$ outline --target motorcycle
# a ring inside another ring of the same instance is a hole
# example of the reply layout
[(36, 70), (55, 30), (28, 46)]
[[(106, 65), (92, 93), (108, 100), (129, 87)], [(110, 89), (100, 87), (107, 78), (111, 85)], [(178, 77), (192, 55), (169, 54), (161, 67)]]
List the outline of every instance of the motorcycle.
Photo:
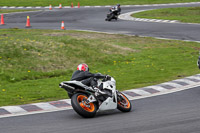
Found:
[(93, 89), (83, 84), (79, 81), (64, 81), (59, 84), (59, 87), (65, 89), (68, 93), (68, 94), (71, 99), (71, 103), (74, 110), (81, 116), (87, 118), (91, 118), (95, 116), (97, 112), (98, 112), (117, 109), (123, 112), (127, 112), (131, 111), (132, 106), (130, 101), (129, 100), (123, 93), (116, 90), (116, 82), (114, 78), (109, 76), (105, 77), (107, 78), (101, 79), (97, 79), (97, 81), (99, 89)]
[(111, 21), (113, 19), (117, 20), (118, 18), (118, 11), (113, 8), (111, 8), (109, 13), (107, 15), (107, 19), (106, 17), (105, 21)]
[(200, 55), (197, 61), (197, 65), (200, 70)]

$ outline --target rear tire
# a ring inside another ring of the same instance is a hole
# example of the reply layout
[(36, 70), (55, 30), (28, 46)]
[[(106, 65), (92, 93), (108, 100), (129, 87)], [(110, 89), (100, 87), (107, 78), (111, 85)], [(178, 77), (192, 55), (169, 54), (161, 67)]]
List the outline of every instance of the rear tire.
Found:
[(87, 118), (91, 118), (95, 116), (96, 114), (97, 109), (97, 105), (94, 103), (86, 104), (85, 100), (83, 100), (88, 98), (89, 97), (85, 94), (81, 93), (76, 93), (78, 94), (74, 94), (71, 99), (72, 106), (75, 111), (81, 116)]
[(123, 93), (119, 92), (118, 97), (122, 96), (121, 97), (123, 98), (119, 98), (117, 99), (121, 99), (117, 101), (117, 109), (118, 109), (123, 112), (130, 112), (132, 108), (131, 102), (130, 101)]

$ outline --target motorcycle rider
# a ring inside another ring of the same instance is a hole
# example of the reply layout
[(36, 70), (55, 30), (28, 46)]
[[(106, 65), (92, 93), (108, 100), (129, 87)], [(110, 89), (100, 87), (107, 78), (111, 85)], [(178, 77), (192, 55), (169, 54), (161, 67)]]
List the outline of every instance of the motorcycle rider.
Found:
[(109, 9), (109, 13), (107, 15), (107, 19), (106, 17), (105, 21), (111, 21), (111, 19), (113, 19), (117, 20), (118, 19), (118, 15), (120, 15), (121, 11), (120, 4), (117, 4), (117, 5)]
[(200, 55), (197, 61), (197, 65), (200, 70)]
[(116, 6), (118, 13), (119, 16), (121, 12), (121, 9), (120, 4), (117, 4), (117, 8)]
[[(120, 7), (120, 4), (118, 4), (110, 9), (110, 12), (112, 12), (115, 13), (115, 15), (117, 15), (117, 16), (120, 15), (121, 12), (121, 7)], [(112, 10), (114, 10), (112, 11)], [(114, 11), (114, 12), (113, 11)]]
[(87, 64), (83, 63), (84, 64), (79, 64), (77, 67), (77, 71), (75, 71), (72, 75), (71, 81), (75, 80), (77, 81), (81, 81), (82, 84), (87, 85), (87, 86), (92, 88), (94, 90), (98, 90), (97, 81), (97, 79), (102, 78), (106, 78), (111, 77), (107, 75), (103, 75), (99, 73), (94, 74), (89, 72), (89, 68)]

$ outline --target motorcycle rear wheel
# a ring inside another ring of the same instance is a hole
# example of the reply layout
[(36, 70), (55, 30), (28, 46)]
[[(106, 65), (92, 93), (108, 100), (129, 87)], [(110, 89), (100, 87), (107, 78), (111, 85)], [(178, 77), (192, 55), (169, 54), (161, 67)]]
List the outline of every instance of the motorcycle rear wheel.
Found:
[(85, 100), (89, 97), (85, 94), (81, 93), (76, 93), (78, 94), (74, 94), (71, 99), (72, 106), (75, 111), (81, 116), (87, 118), (91, 118), (95, 116), (97, 111), (97, 105), (95, 103), (91, 103), (87, 104)]
[(118, 109), (123, 112), (127, 112), (131, 111), (132, 107), (130, 100), (126, 97), (123, 93), (119, 92), (120, 94), (119, 93), (118, 97), (121, 96), (122, 98), (117, 98), (121, 100), (118, 100), (117, 105), (117, 109)]

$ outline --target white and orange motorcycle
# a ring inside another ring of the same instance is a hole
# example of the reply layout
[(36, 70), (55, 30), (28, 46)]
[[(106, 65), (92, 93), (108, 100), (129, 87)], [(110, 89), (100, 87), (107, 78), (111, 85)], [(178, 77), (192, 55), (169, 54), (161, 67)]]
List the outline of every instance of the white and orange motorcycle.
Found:
[(110, 110), (118, 109), (123, 112), (127, 112), (131, 111), (132, 106), (130, 101), (129, 100), (123, 93), (116, 90), (116, 82), (114, 78), (109, 76), (106, 76), (108, 77), (101, 80), (102, 79), (97, 79), (99, 89), (93, 89), (83, 84), (79, 81), (64, 81), (59, 84), (60, 88), (64, 88), (68, 93), (68, 94), (71, 99), (71, 103), (73, 108), (77, 113), (83, 117), (88, 118), (94, 117), (95, 116), (97, 112), (103, 111)]

